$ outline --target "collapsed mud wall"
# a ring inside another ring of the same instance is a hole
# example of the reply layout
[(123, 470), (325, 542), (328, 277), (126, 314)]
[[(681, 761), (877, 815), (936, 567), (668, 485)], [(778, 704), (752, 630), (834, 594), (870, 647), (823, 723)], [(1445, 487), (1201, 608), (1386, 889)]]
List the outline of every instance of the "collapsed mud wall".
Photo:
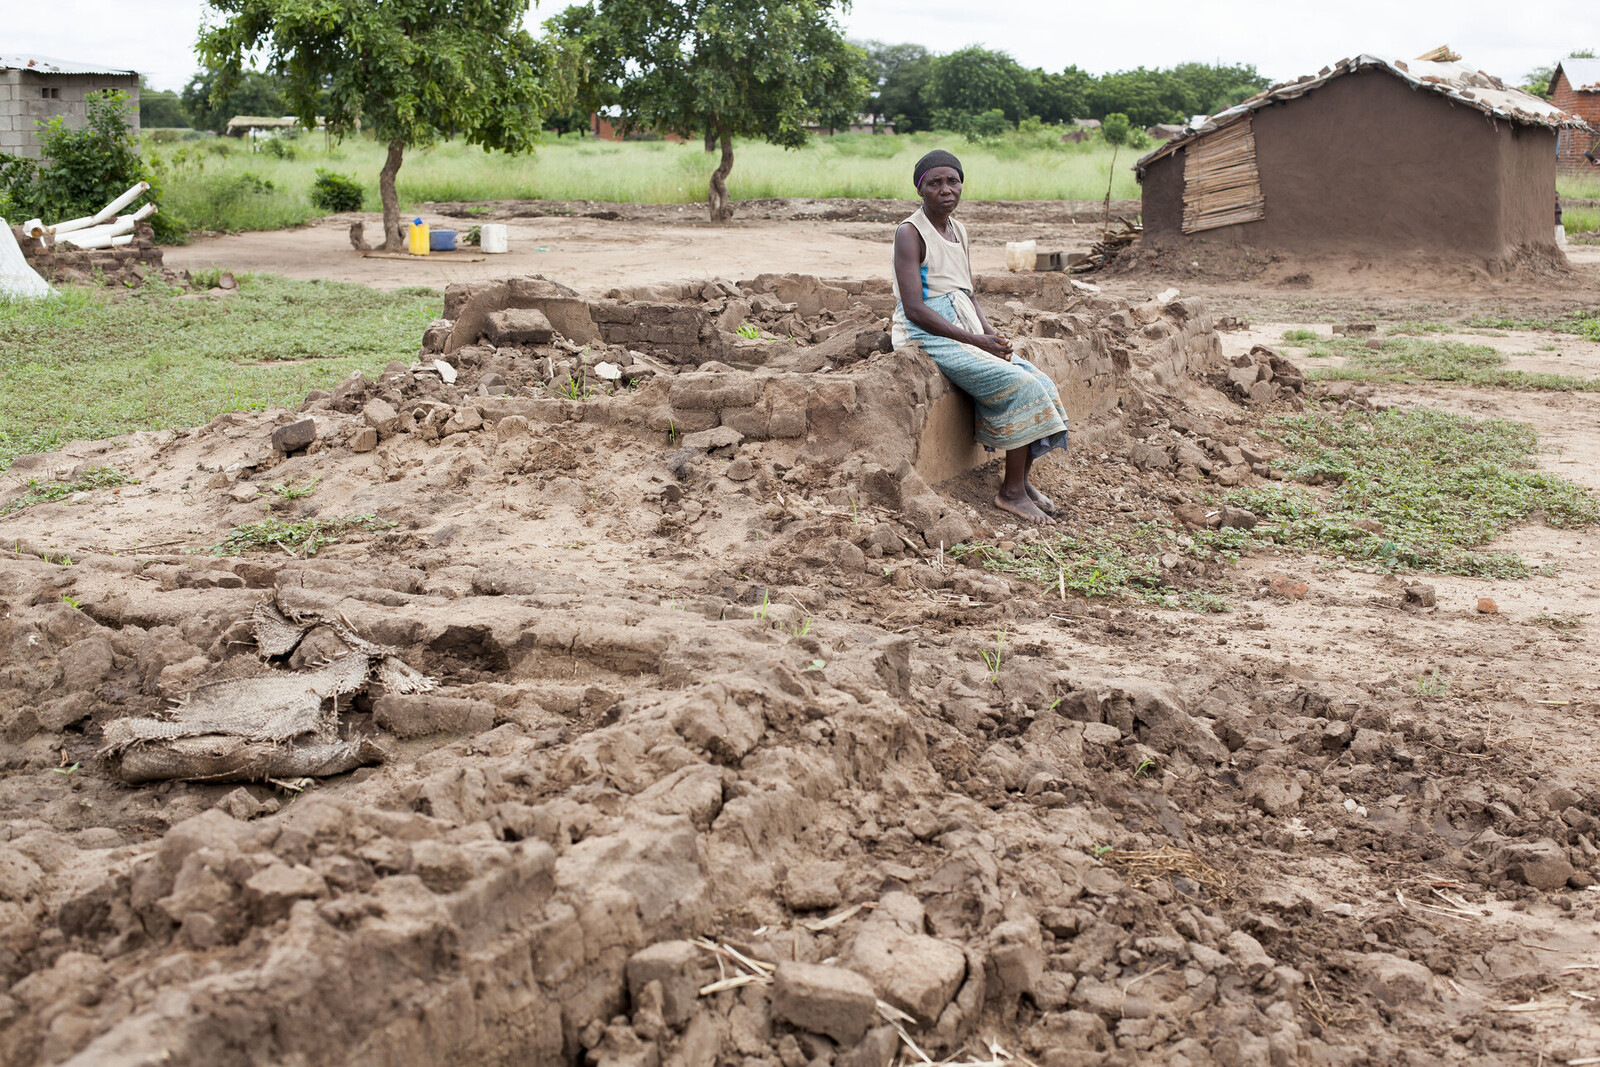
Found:
[[(918, 349), (890, 351), (888, 328), (894, 301), (886, 282), (828, 281), (804, 275), (762, 275), (753, 281), (615, 290), (593, 301), (545, 279), (527, 278), (450, 287), (443, 318), (428, 329), (422, 353), (469, 361), (515, 361), (518, 343), (538, 345), (560, 338), (583, 347), (559, 379), (565, 382), (610, 358), (619, 366), (638, 367), (637, 392), (599, 405), (599, 416), (641, 423), (662, 434), (693, 435), (724, 427), (723, 444), (777, 439), (803, 442), (807, 454), (836, 461), (849, 453), (872, 455), (888, 466), (909, 461), (928, 482), (941, 482), (991, 459), (973, 440), (971, 405)], [(1123, 386), (1168, 393), (1221, 351), (1208, 311), (1199, 301), (1175, 299), (1132, 306), (1058, 274), (1025, 274), (979, 277), (977, 291), (991, 321), (1014, 338), (1019, 353), (1047, 372), (1058, 385), (1069, 419), (1080, 425), (1113, 412)], [(492, 423), (512, 414), (542, 422), (565, 416), (541, 389), (529, 388), (526, 396), (479, 403), (481, 416)], [(557, 379), (552, 355), (540, 385)]]

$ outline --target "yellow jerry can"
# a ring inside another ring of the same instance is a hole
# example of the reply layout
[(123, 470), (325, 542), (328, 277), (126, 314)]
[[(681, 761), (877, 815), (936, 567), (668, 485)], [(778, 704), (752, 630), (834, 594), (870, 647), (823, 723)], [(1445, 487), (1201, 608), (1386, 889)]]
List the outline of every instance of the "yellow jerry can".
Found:
[(430, 250), (430, 227), (419, 218), (415, 218), (409, 230), (408, 248), (409, 254), (424, 256), (428, 255)]

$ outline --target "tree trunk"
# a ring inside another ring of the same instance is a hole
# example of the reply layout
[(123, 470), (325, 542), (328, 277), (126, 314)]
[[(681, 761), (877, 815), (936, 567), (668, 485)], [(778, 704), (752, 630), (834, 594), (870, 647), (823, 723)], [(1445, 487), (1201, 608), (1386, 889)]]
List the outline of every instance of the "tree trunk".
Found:
[(726, 180), (733, 166), (733, 152), (731, 135), (725, 131), (720, 134), (721, 157), (719, 165), (710, 178), (708, 199), (710, 220), (714, 222), (724, 222), (732, 217), (733, 211), (729, 203)]
[(1108, 176), (1108, 185), (1106, 197), (1104, 203), (1104, 214), (1103, 229), (1109, 233), (1109, 205), (1111, 197), (1112, 185), (1114, 181), (1114, 171), (1116, 159), (1120, 146), (1114, 145), (1113, 155)]
[(397, 138), (389, 143), (386, 160), (380, 174), (380, 197), (382, 205), (385, 240), (384, 247), (387, 251), (395, 252), (404, 250), (400, 228), (400, 215), (396, 184), (396, 177), (402, 163), (403, 153), (403, 142)]

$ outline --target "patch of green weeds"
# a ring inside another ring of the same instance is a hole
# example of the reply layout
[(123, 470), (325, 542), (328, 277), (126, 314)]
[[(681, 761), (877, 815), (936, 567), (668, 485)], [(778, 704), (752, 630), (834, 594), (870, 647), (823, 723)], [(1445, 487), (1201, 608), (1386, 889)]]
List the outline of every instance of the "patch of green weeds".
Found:
[(985, 667), (990, 672), (990, 682), (996, 682), (1005, 657), (1005, 630), (996, 631), (996, 644), (993, 651), (985, 649), (979, 652)]
[(1415, 681), (1415, 689), (1418, 695), (1431, 698), (1437, 698), (1447, 696), (1451, 687), (1449, 676), (1442, 675), (1438, 669), (1434, 667), (1428, 675), (1419, 676)]
[(1294, 345), (1306, 345), (1315, 343), (1323, 339), (1317, 331), (1303, 328), (1286, 330), (1282, 336), (1282, 340), (1286, 343)]
[(1467, 326), (1499, 330), (1542, 330), (1574, 334), (1592, 341), (1600, 341), (1600, 308), (1590, 311), (1580, 310), (1557, 316), (1539, 317), (1475, 317), (1464, 321)]
[(1492, 346), (1424, 338), (1390, 337), (1381, 349), (1370, 349), (1361, 344), (1329, 343), (1321, 354), (1342, 354), (1348, 358), (1344, 367), (1313, 370), (1309, 375), (1312, 379), (1399, 382), (1453, 382), (1477, 386), (1523, 390), (1576, 391), (1600, 391), (1600, 379), (1583, 379), (1565, 375), (1507, 369), (1505, 356)]
[(78, 599), (71, 596), (63, 594), (61, 598), (62, 602), (66, 604), (74, 610), (81, 611), (81, 603)]
[(762, 598), (760, 602), (753, 610), (752, 615), (753, 619), (758, 621), (765, 620), (768, 616), (770, 608), (770, 590), (763, 590)]
[(343, 519), (310, 519), (293, 522), (272, 518), (236, 527), (220, 542), (209, 549), (214, 555), (239, 555), (249, 551), (278, 547), (290, 555), (304, 558), (313, 556), (322, 548), (339, 541), (345, 535), (357, 530), (374, 531), (395, 527), (397, 523), (381, 519), (370, 513)]
[(1460, 332), (1460, 327), (1443, 323), (1404, 321), (1390, 326), (1387, 332), (1391, 335), (1425, 335), (1431, 333), (1441, 333)]
[[(1526, 425), (1496, 419), (1478, 420), (1425, 408), (1404, 412), (1353, 412), (1343, 417), (1304, 415), (1276, 419), (1267, 432), (1289, 450), (1291, 477), (1334, 485), (1320, 494), (1304, 488), (1279, 486), (1233, 490), (1224, 500), (1253, 511), (1265, 520), (1244, 538), (1227, 534), (1241, 549), (1253, 541), (1340, 555), (1395, 570), (1412, 569), (1485, 577), (1526, 577), (1535, 570), (1514, 554), (1479, 551), (1499, 534), (1538, 515), (1551, 527), (1578, 528), (1600, 523), (1600, 504), (1582, 488), (1534, 467), (1538, 436)], [(1212, 548), (1220, 542), (1222, 530), (1209, 537)]]
[(291, 501), (311, 496), (315, 491), (320, 480), (319, 476), (306, 483), (297, 483), (292, 479), (284, 483), (267, 483), (263, 486), (283, 501)]
[(1554, 630), (1569, 632), (1583, 628), (1583, 620), (1588, 617), (1590, 613), (1582, 612), (1562, 612), (1552, 613), (1541, 611), (1532, 620), (1535, 624), (1547, 627)]
[(0, 516), (8, 515), (38, 504), (63, 500), (77, 493), (135, 484), (139, 481), (112, 468), (102, 466), (89, 469), (77, 478), (65, 480), (45, 481), (29, 480), (24, 494), (0, 507)]
[(751, 323), (747, 322), (740, 325), (736, 331), (737, 335), (743, 338), (752, 340), (760, 337), (760, 328)]
[(1058, 532), (1022, 546), (1015, 555), (989, 545), (957, 545), (949, 551), (958, 557), (976, 557), (985, 567), (1036, 581), (1048, 588), (1095, 598), (1119, 598), (1130, 595), (1165, 603), (1161, 590), (1167, 582), (1159, 561), (1160, 552), (1175, 550), (1173, 530), (1150, 523), (1130, 531), (1109, 531), (1091, 527), (1079, 533)]
[(1145, 758), (1138, 764), (1133, 773), (1134, 778), (1142, 778), (1147, 776), (1154, 771), (1156, 767), (1156, 763), (1153, 759)]
[(19, 454), (53, 450), (74, 439), (95, 440), (130, 432), (200, 425), (224, 411), (260, 410), (275, 405), (298, 407), (309, 389), (330, 387), (352, 372), (377, 373), (391, 360), (413, 360), (419, 333), (438, 312), (439, 292), (415, 287), (386, 292), (339, 282), (293, 280), (264, 274), (240, 274), (238, 291), (225, 298), (195, 298), (183, 289), (154, 281), (114, 298), (106, 289), (66, 285), (50, 300), (0, 302), (0, 470)]

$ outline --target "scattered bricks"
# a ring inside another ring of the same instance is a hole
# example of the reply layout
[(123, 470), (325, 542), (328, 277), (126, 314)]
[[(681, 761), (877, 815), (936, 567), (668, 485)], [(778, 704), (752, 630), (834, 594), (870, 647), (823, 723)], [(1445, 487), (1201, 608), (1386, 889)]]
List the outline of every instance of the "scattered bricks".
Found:
[(393, 406), (381, 399), (375, 399), (368, 402), (362, 409), (363, 418), (367, 425), (376, 430), (380, 436), (385, 438), (393, 435), (399, 431), (401, 420), (399, 414)]
[(746, 482), (755, 477), (756, 469), (751, 460), (742, 456), (734, 459), (729, 465), (725, 475), (731, 480), (737, 482)]
[(989, 964), (992, 971), (991, 980), (985, 984), (989, 994), (1009, 1002), (1033, 992), (1043, 974), (1044, 962), (1040, 924), (1034, 918), (1005, 921), (996, 926), (989, 936)]
[(440, 438), (459, 433), (481, 429), (484, 424), (483, 418), (474, 406), (464, 406), (456, 409), (440, 428), (439, 434)]
[(1430, 608), (1436, 606), (1437, 601), (1435, 585), (1424, 583), (1415, 583), (1404, 587), (1404, 603), (1411, 606)]
[(853, 1047), (839, 1051), (834, 1060), (835, 1067), (890, 1067), (900, 1047), (901, 1038), (891, 1026), (881, 1026), (872, 1030)]
[(845, 380), (822, 380), (809, 392), (808, 411), (813, 418), (820, 413), (833, 414), (854, 414), (857, 409), (856, 386), (855, 381)]
[(966, 973), (966, 955), (959, 946), (926, 935), (905, 933), (891, 922), (869, 922), (857, 935), (850, 954), (852, 966), (870, 978), (883, 998), (926, 1024), (933, 1024), (960, 987)]
[(1228, 380), (1241, 392), (1247, 393), (1259, 378), (1259, 369), (1253, 363), (1246, 366), (1231, 368), (1228, 372)]
[(1246, 509), (1226, 505), (1222, 508), (1221, 527), (1245, 530), (1251, 530), (1259, 523), (1260, 517)]
[(350, 439), (350, 446), (353, 452), (360, 453), (370, 452), (374, 450), (379, 442), (378, 430), (370, 426), (364, 426), (357, 429)]
[(845, 867), (838, 862), (816, 861), (803, 861), (789, 868), (787, 877), (783, 883), (784, 898), (791, 910), (806, 911), (826, 910), (837, 907), (843, 900), (839, 885)]
[(308, 867), (274, 862), (255, 874), (244, 883), (245, 899), (256, 922), (262, 924), (272, 923), (286, 916), (294, 903), (301, 899), (315, 899), (328, 895), (328, 888), (323, 878)]
[(1498, 612), (1498, 607), (1495, 601), (1489, 598), (1480, 598), (1477, 603), (1476, 609), (1479, 614), (1494, 614)]
[(81, 639), (67, 646), (58, 654), (58, 664), (62, 673), (61, 687), (70, 692), (89, 692), (101, 683), (113, 668), (113, 651), (110, 639), (102, 634), (95, 634)]
[(776, 380), (768, 383), (765, 392), (770, 410), (768, 432), (771, 437), (778, 439), (804, 437), (808, 429), (807, 404), (807, 391), (803, 383), (797, 380)]
[(442, 733), (478, 734), (494, 726), (494, 707), (486, 702), (431, 694), (383, 694), (373, 704), (374, 720), (378, 726), (403, 739)]
[(1417, 1001), (1429, 999), (1432, 989), (1432, 973), (1427, 967), (1414, 961), (1402, 959), (1390, 953), (1375, 952), (1365, 954), (1361, 959), (1360, 969), (1365, 975), (1367, 988), (1380, 1000), (1391, 1007), (1414, 1006)]
[(271, 445), (276, 452), (288, 454), (308, 447), (316, 439), (316, 430), (315, 419), (306, 418), (274, 428), (271, 437)]
[(1250, 403), (1258, 405), (1270, 404), (1277, 396), (1277, 387), (1270, 381), (1257, 381), (1254, 385), (1250, 386), (1248, 392), (1248, 399)]
[(681, 445), (685, 448), (709, 452), (718, 448), (735, 447), (743, 440), (743, 435), (733, 428), (726, 426), (717, 426), (712, 428), (688, 434), (682, 438)]
[(508, 415), (500, 419), (495, 426), (498, 439), (502, 441), (529, 436), (530, 432), (530, 423), (526, 417), (519, 415)]
[(1257, 768), (1248, 774), (1244, 782), (1246, 799), (1250, 804), (1268, 815), (1290, 814), (1297, 809), (1303, 792), (1302, 787), (1281, 767), (1274, 765), (1266, 765)]
[(718, 413), (722, 425), (736, 430), (748, 438), (759, 440), (769, 438), (769, 413), (760, 406), (747, 408), (726, 408)]
[(372, 383), (360, 373), (356, 371), (335, 385), (330, 395), (330, 405), (334, 410), (351, 415), (361, 409), (369, 394)]
[(1166, 470), (1171, 468), (1173, 460), (1166, 450), (1141, 440), (1135, 440), (1130, 448), (1129, 461), (1140, 470)]
[(778, 963), (774, 976), (772, 1010), (774, 1016), (802, 1030), (826, 1035), (845, 1045), (852, 1045), (861, 1040), (876, 1020), (876, 998), (873, 983), (858, 973), (838, 967), (794, 962)]
[(497, 347), (509, 345), (544, 344), (550, 342), (554, 336), (554, 330), (545, 314), (536, 308), (509, 308), (502, 311), (493, 312), (486, 317), (484, 334), (487, 339)]
[(1533, 841), (1516, 841), (1503, 846), (1492, 856), (1491, 867), (1505, 872), (1506, 877), (1544, 891), (1554, 890), (1564, 886), (1575, 871), (1567, 857), (1566, 850), (1549, 837)]
[(659, 983), (663, 995), (662, 1010), (664, 1021), (670, 1026), (681, 1027), (688, 1018), (698, 999), (698, 989), (701, 983), (704, 957), (702, 951), (689, 941), (676, 940), (655, 943), (637, 952), (626, 963), (626, 976), (630, 996), (637, 998), (644, 987), (653, 982)]
[(692, 372), (679, 375), (672, 383), (668, 396), (669, 402), (675, 410), (717, 411), (726, 408), (750, 408), (758, 404), (761, 382), (753, 376), (715, 373)]
[(1275, 576), (1270, 579), (1268, 586), (1269, 593), (1276, 597), (1284, 599), (1303, 599), (1309, 592), (1309, 584), (1284, 576)]

